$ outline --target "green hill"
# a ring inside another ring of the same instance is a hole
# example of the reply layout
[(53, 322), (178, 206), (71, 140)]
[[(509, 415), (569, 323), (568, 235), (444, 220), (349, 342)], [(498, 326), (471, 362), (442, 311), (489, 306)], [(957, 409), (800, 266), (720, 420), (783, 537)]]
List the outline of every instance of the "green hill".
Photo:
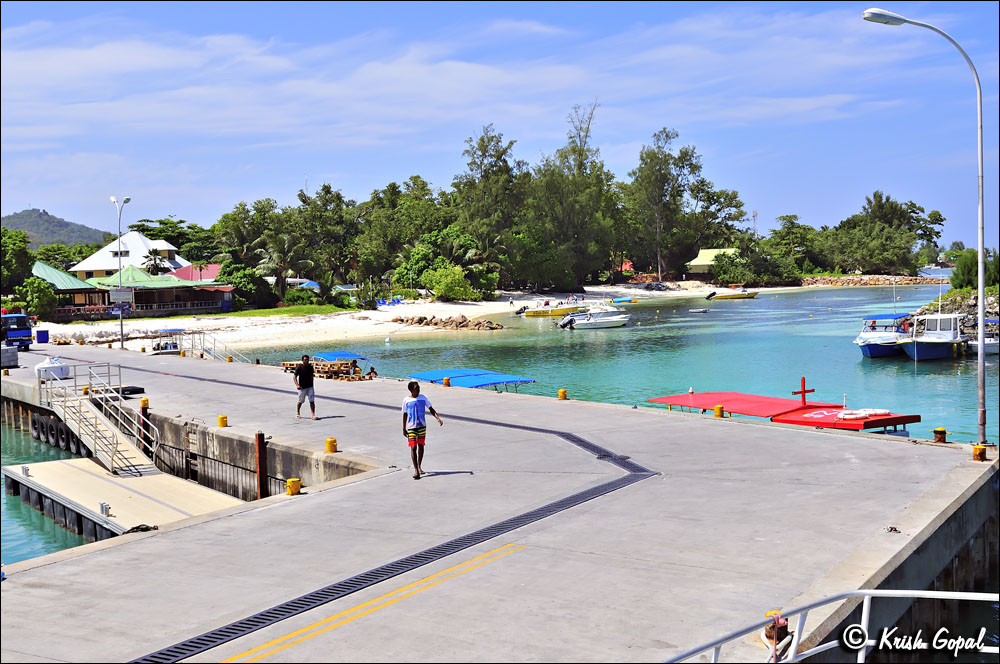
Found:
[(82, 225), (70, 222), (49, 214), (46, 210), (28, 209), (4, 216), (0, 220), (2, 226), (11, 230), (22, 230), (27, 232), (30, 240), (29, 248), (36, 249), (43, 244), (61, 243), (69, 245), (77, 243), (102, 243), (105, 239), (105, 232)]

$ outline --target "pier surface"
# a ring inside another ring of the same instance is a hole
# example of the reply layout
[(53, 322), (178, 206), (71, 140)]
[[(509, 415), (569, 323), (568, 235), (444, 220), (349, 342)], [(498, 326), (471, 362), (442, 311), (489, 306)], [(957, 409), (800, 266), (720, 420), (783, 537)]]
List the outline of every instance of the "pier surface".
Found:
[[(475, 661), (479, 660), (658, 661), (762, 618), (766, 612), (877, 583), (975, 488), (996, 478), (997, 462), (973, 463), (967, 445), (942, 445), (539, 397), (423, 385), (446, 425), (429, 424), (424, 479), (413, 481), (399, 411), (406, 383), (390, 380), (351, 383), (317, 380), (317, 421), (294, 418), (295, 394), (291, 376), (272, 368), (73, 346), (58, 352), (65, 360), (122, 363), (124, 382), (144, 387), (153, 411), (212, 423), (220, 413), (241, 433), (265, 432), (276, 441), (320, 454), (326, 438), (335, 435), (343, 451), (376, 460), (379, 468), (289, 497), (277, 497), (177, 523), (156, 533), (133, 534), (8, 566), (2, 589), (2, 657), (4, 661), (116, 661), (136, 659), (454, 540), (548, 505), (555, 511), (508, 528), (395, 575), (190, 656), (191, 661)], [(743, 656), (764, 659), (764, 647), (747, 640)], [(31, 382), (30, 368), (13, 370), (10, 379)], [(34, 352), (20, 356), (30, 366), (45, 358)], [(558, 502), (569, 496), (583, 496), (570, 505)], [(812, 627), (825, 616), (809, 614)]]

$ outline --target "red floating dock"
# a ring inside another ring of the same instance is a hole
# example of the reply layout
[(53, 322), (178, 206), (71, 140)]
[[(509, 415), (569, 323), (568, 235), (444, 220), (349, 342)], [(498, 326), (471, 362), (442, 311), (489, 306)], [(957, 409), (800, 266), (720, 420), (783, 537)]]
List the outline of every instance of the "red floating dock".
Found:
[(921, 416), (889, 413), (867, 414), (863, 411), (848, 409), (839, 404), (805, 401), (805, 394), (813, 390), (805, 390), (803, 378), (803, 389), (793, 394), (801, 394), (801, 399), (778, 398), (737, 392), (714, 392), (690, 393), (652, 398), (647, 401), (685, 408), (710, 411), (720, 404), (725, 411), (736, 414), (767, 418), (774, 422), (804, 426), (858, 431), (867, 429), (882, 428), (920, 422)]

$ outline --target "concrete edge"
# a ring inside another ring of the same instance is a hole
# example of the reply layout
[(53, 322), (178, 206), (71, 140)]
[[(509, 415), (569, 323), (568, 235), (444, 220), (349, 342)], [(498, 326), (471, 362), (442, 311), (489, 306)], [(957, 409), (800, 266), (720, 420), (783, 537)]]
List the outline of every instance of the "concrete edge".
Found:
[[(125, 534), (97, 542), (90, 543), (13, 563), (4, 565), (5, 576), (9, 576), (96, 553), (114, 547), (134, 543), (144, 539), (187, 528), (293, 500), (295, 496), (277, 495), (263, 499), (168, 523), (155, 531)], [(300, 495), (309, 495), (372, 479), (399, 471), (394, 468), (378, 468), (373, 470), (315, 485), (303, 491)]]

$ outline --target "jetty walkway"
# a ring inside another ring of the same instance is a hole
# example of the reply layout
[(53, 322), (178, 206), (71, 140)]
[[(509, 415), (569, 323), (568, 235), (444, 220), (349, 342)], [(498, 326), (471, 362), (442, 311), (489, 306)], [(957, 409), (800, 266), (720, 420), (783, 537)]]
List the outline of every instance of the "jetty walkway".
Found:
[[(968, 445), (941, 445), (891, 437), (840, 433), (542, 397), (423, 385), (446, 424), (429, 426), (424, 479), (413, 481), (399, 411), (406, 383), (386, 378), (368, 382), (316, 381), (318, 420), (295, 419), (292, 378), (276, 368), (74, 346), (59, 353), (65, 361), (121, 363), (124, 383), (143, 387), (155, 413), (213, 423), (223, 413), (236, 433), (267, 432), (272, 441), (321, 458), (326, 437), (336, 436), (345, 462), (372, 469), (305, 490), (301, 496), (276, 496), (166, 525), (159, 532), (129, 534), (5, 567), (2, 595), (2, 661), (476, 661), (481, 660), (658, 661), (762, 618), (764, 613), (860, 587), (926, 588), (984, 528), (996, 554), (997, 461), (974, 462)], [(851, 604), (811, 613), (807, 630), (824, 640), (855, 607)], [(767, 653), (750, 639), (726, 656), (761, 660)], [(20, 368), (3, 379), (31, 383), (31, 368)], [(29, 367), (45, 358), (32, 352), (21, 359)]]

